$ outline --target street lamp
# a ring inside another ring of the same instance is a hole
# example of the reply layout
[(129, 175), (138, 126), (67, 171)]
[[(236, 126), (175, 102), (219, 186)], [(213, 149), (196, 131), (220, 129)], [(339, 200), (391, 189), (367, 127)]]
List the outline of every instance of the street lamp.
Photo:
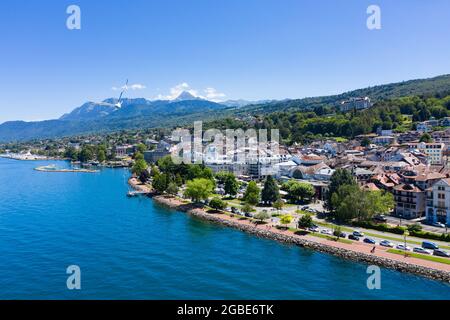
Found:
[(407, 249), (406, 251), (407, 247), (407, 236), (409, 235), (409, 231), (407, 230), (405, 230), (404, 233), (404, 255), (406, 259), (407, 255)]

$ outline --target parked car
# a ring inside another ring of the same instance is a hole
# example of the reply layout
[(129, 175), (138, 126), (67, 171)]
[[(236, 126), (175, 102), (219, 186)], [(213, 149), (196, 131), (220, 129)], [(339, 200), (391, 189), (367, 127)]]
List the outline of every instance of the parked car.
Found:
[(439, 222), (436, 222), (431, 225), (435, 227), (445, 228), (445, 225), (443, 223)]
[[(348, 235), (344, 232), (340, 232), (339, 235), (340, 238), (346, 238), (347, 236)], [(333, 232), (334, 237), (335, 236), (338, 236), (337, 232)]]
[(376, 241), (370, 238), (364, 238), (363, 242), (371, 244), (376, 244)]
[(374, 218), (374, 220), (382, 222), (386, 222), (387, 220), (387, 218), (383, 215), (376, 215)]
[(446, 251), (439, 249), (436, 250), (435, 249), (433, 254), (436, 256), (446, 257), (450, 257), (450, 253), (449, 253)]
[(312, 227), (308, 228), (309, 231), (314, 232), (318, 232), (320, 231), (319, 227), (314, 225), (315, 226), (310, 226)]
[(435, 250), (439, 249), (439, 246), (433, 242), (427, 241), (423, 241), (422, 244), (422, 248), (428, 249)]
[(358, 241), (361, 239), (359, 237), (354, 235), (355, 234), (351, 234), (347, 237), (352, 240)]
[(331, 230), (327, 229), (322, 229), (320, 232), (320, 233), (328, 235), (333, 235), (333, 232)]
[(394, 246), (395, 245), (391, 242), (387, 240), (382, 240), (380, 243), (381, 246), (393, 248)]
[(433, 253), (433, 251), (428, 249), (425, 249), (421, 247), (414, 247), (413, 250), (413, 252), (424, 254), (425, 254), (429, 255)]
[(407, 251), (411, 251), (411, 248), (408, 246), (403, 245), (405, 244), (398, 244), (396, 247), (396, 249)]
[(354, 230), (353, 233), (354, 236), (359, 237), (364, 237), (364, 233), (359, 231), (360, 230)]
[(253, 217), (253, 214), (252, 213), (245, 213), (245, 217), (251, 217), (249, 218)]

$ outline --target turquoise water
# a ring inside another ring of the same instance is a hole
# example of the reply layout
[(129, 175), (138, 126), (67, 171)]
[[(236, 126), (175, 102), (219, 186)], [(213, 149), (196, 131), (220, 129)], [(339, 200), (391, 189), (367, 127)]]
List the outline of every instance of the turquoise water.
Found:
[[(5, 299), (256, 299), (450, 299), (450, 285), (385, 269), (381, 273), (381, 290), (367, 290), (366, 265), (353, 263), (328, 255), (255, 237), (235, 230), (204, 222), (175, 211), (168, 210), (154, 203), (148, 198), (126, 198), (128, 172), (121, 169), (107, 169), (95, 174), (36, 172), (33, 167), (53, 162), (22, 162), (0, 158), (0, 298)], [(81, 269), (81, 291), (69, 291), (66, 286), (66, 267), (77, 264)], [(63, 162), (58, 162), (58, 166), (68, 166)]]

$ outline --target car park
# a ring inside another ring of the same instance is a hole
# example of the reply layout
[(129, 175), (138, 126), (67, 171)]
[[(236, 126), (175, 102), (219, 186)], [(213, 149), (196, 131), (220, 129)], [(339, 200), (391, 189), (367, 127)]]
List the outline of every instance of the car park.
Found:
[(430, 255), (434, 252), (433, 251), (428, 249), (425, 249), (421, 247), (414, 247), (413, 250), (413, 252), (418, 253)]
[(435, 250), (434, 249), (433, 255), (443, 257), (450, 257), (450, 253), (446, 251), (439, 249)]
[(387, 240), (382, 240), (380, 243), (381, 246), (392, 248), (394, 247), (394, 244), (391, 242)]

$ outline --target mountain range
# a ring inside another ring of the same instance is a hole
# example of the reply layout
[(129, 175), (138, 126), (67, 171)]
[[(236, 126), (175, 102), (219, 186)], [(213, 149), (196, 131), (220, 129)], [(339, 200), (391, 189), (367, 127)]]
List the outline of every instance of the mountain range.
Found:
[(233, 100), (217, 103), (193, 96), (188, 92), (182, 92), (175, 100), (148, 100), (143, 98), (131, 99), (122, 99), (120, 108), (117, 107), (118, 100), (111, 97), (101, 102), (88, 102), (55, 120), (39, 121), (35, 122), (15, 121), (6, 122), (0, 125), (0, 141), (5, 142), (49, 138), (136, 128), (148, 128), (182, 126), (197, 120), (205, 121), (228, 116), (256, 115), (282, 111), (293, 111), (313, 109), (322, 106), (336, 105), (343, 100), (353, 97), (368, 96), (374, 101), (412, 95), (418, 95), (433, 96), (450, 94), (450, 75), (445, 75), (432, 78), (413, 80), (360, 89), (336, 95), (298, 99), (250, 101), (242, 100)]

